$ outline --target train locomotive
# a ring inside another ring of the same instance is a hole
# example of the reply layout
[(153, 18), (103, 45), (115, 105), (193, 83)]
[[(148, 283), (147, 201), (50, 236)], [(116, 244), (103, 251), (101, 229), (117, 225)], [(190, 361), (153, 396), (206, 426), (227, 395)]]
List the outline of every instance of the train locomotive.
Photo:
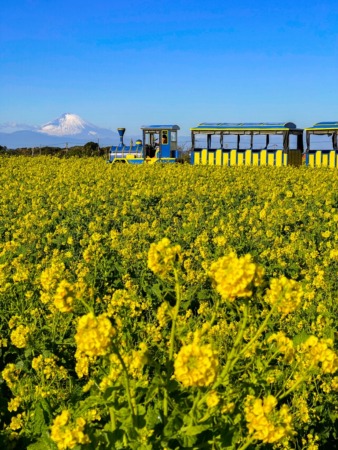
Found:
[[(201, 123), (195, 127), (191, 128), (191, 141), (190, 162), (194, 165), (206, 165), (229, 166), (245, 165), (264, 166), (299, 166), (303, 164), (312, 167), (338, 167), (338, 122), (320, 122), (306, 129), (299, 128), (292, 122), (264, 123)], [(119, 145), (111, 147), (109, 162), (135, 164), (174, 163), (180, 160), (180, 154), (177, 142), (177, 132), (181, 128), (177, 125), (150, 125), (141, 127), (143, 139), (126, 146), (123, 141), (125, 128), (119, 128), (120, 141)], [(326, 137), (326, 143), (315, 141), (319, 138)], [(306, 146), (304, 150), (304, 139)]]
[(118, 128), (118, 132), (121, 140), (117, 146), (112, 146), (110, 151), (109, 162), (114, 163), (140, 164), (147, 163), (151, 164), (158, 163), (175, 163), (179, 157), (179, 153), (177, 141), (177, 132), (181, 128), (176, 125), (150, 125), (148, 126), (142, 126), (141, 128), (143, 136), (143, 140), (137, 140), (134, 146), (132, 141), (129, 146), (124, 144), (123, 139), (125, 131), (125, 128)]

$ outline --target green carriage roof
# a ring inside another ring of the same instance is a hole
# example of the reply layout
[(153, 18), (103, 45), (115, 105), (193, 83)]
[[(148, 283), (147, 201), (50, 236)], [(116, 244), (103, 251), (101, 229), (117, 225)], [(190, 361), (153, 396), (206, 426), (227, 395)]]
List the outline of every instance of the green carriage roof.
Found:
[(321, 132), (319, 131), (334, 130), (338, 130), (338, 122), (319, 122), (315, 124), (312, 127), (306, 128), (306, 131), (310, 131), (317, 132), (315, 131)]
[(170, 124), (172, 125), (145, 125), (141, 126), (141, 129), (144, 130), (148, 130), (152, 131), (152, 130), (156, 131), (167, 130), (180, 130), (180, 127), (177, 125)]
[(296, 123), (288, 122), (259, 122), (257, 123), (200, 123), (197, 127), (191, 128), (191, 131), (208, 131), (206, 130), (215, 131), (219, 131), (226, 130), (230, 131), (244, 130), (248, 131), (265, 130), (277, 131), (284, 130), (297, 129)]

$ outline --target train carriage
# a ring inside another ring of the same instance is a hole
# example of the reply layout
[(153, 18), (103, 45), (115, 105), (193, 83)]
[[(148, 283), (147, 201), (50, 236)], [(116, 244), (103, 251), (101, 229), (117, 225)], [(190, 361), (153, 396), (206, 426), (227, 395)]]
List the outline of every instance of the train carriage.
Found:
[(306, 136), (306, 144), (305, 161), (307, 166), (314, 167), (329, 167), (334, 168), (338, 167), (338, 122), (320, 122), (305, 130)]
[[(294, 123), (288, 122), (286, 123), (201, 123), (197, 127), (191, 128), (192, 150), (191, 157), (191, 163), (195, 165), (218, 165), (223, 166), (252, 165), (265, 166), (263, 165), (280, 166), (293, 165), (298, 166), (302, 164), (303, 142), (303, 130), (296, 127)], [(202, 137), (205, 138), (202, 146), (200, 142)]]

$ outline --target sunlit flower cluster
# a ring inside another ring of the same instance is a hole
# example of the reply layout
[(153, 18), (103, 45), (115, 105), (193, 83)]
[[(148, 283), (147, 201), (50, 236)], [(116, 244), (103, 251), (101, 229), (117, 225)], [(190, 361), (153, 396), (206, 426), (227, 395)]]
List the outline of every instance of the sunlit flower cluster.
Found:
[(59, 450), (65, 450), (74, 448), (78, 444), (86, 444), (90, 442), (89, 436), (85, 434), (84, 430), (86, 423), (85, 419), (81, 418), (77, 418), (74, 423), (71, 422), (70, 417), (70, 412), (67, 410), (63, 410), (61, 414), (54, 419), (53, 424), (51, 428), (51, 436), (52, 440), (56, 443)]
[(180, 260), (181, 256), (181, 249), (180, 245), (171, 245), (169, 238), (164, 238), (157, 243), (151, 244), (148, 255), (148, 266), (154, 273), (163, 278), (167, 276), (172, 270), (176, 262)]
[(78, 352), (90, 357), (100, 356), (106, 354), (109, 349), (112, 339), (116, 332), (110, 321), (105, 314), (96, 317), (93, 313), (88, 313), (88, 314), (80, 318), (77, 327), (77, 331), (75, 337)]
[(270, 282), (270, 289), (268, 289), (265, 297), (265, 301), (272, 306), (276, 305), (277, 310), (283, 315), (286, 315), (296, 310), (299, 306), (302, 300), (303, 296), (303, 292), (302, 288), (300, 284), (293, 280), (288, 279), (284, 276), (278, 279), (272, 279)]
[(175, 369), (175, 378), (184, 386), (196, 386), (200, 387), (205, 386), (209, 386), (215, 379), (217, 375), (218, 359), (216, 354), (210, 344), (200, 346), (198, 342), (192, 342), (194, 343), (182, 346), (175, 359), (174, 365)]
[(12, 344), (14, 345), (18, 348), (25, 348), (27, 344), (29, 336), (30, 329), (28, 326), (20, 325), (17, 328), (12, 331), (10, 336)]
[(219, 293), (224, 301), (232, 301), (239, 297), (252, 297), (253, 286), (258, 286), (261, 282), (263, 270), (252, 261), (252, 257), (248, 254), (238, 258), (234, 252), (231, 252), (230, 254), (219, 259), (215, 262), (211, 264), (209, 274), (213, 281), (215, 288)]
[(71, 312), (73, 308), (72, 309), (74, 298), (74, 288), (67, 280), (62, 280), (56, 289), (56, 292), (54, 296), (54, 304), (57, 309), (62, 312), (66, 313)]
[(245, 416), (249, 432), (255, 439), (263, 441), (265, 443), (274, 443), (293, 434), (292, 417), (286, 404), (284, 405), (278, 410), (276, 408), (277, 404), (277, 400), (274, 396), (270, 395), (262, 399), (249, 396), (247, 397), (245, 405)]
[(314, 336), (310, 336), (304, 343), (300, 345), (298, 359), (307, 367), (320, 367), (323, 373), (329, 373), (334, 374), (338, 369), (338, 357), (336, 353), (332, 348), (333, 342), (331, 339), (321, 340)]

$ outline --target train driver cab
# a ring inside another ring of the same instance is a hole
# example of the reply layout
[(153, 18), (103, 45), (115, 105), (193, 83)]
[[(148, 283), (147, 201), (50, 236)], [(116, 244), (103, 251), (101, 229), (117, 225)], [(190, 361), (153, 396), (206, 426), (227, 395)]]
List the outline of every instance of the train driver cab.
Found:
[(144, 149), (144, 158), (149, 162), (155, 162), (158, 160), (174, 160), (178, 158), (177, 131), (180, 129), (178, 125), (150, 125), (146, 126), (142, 126)]

